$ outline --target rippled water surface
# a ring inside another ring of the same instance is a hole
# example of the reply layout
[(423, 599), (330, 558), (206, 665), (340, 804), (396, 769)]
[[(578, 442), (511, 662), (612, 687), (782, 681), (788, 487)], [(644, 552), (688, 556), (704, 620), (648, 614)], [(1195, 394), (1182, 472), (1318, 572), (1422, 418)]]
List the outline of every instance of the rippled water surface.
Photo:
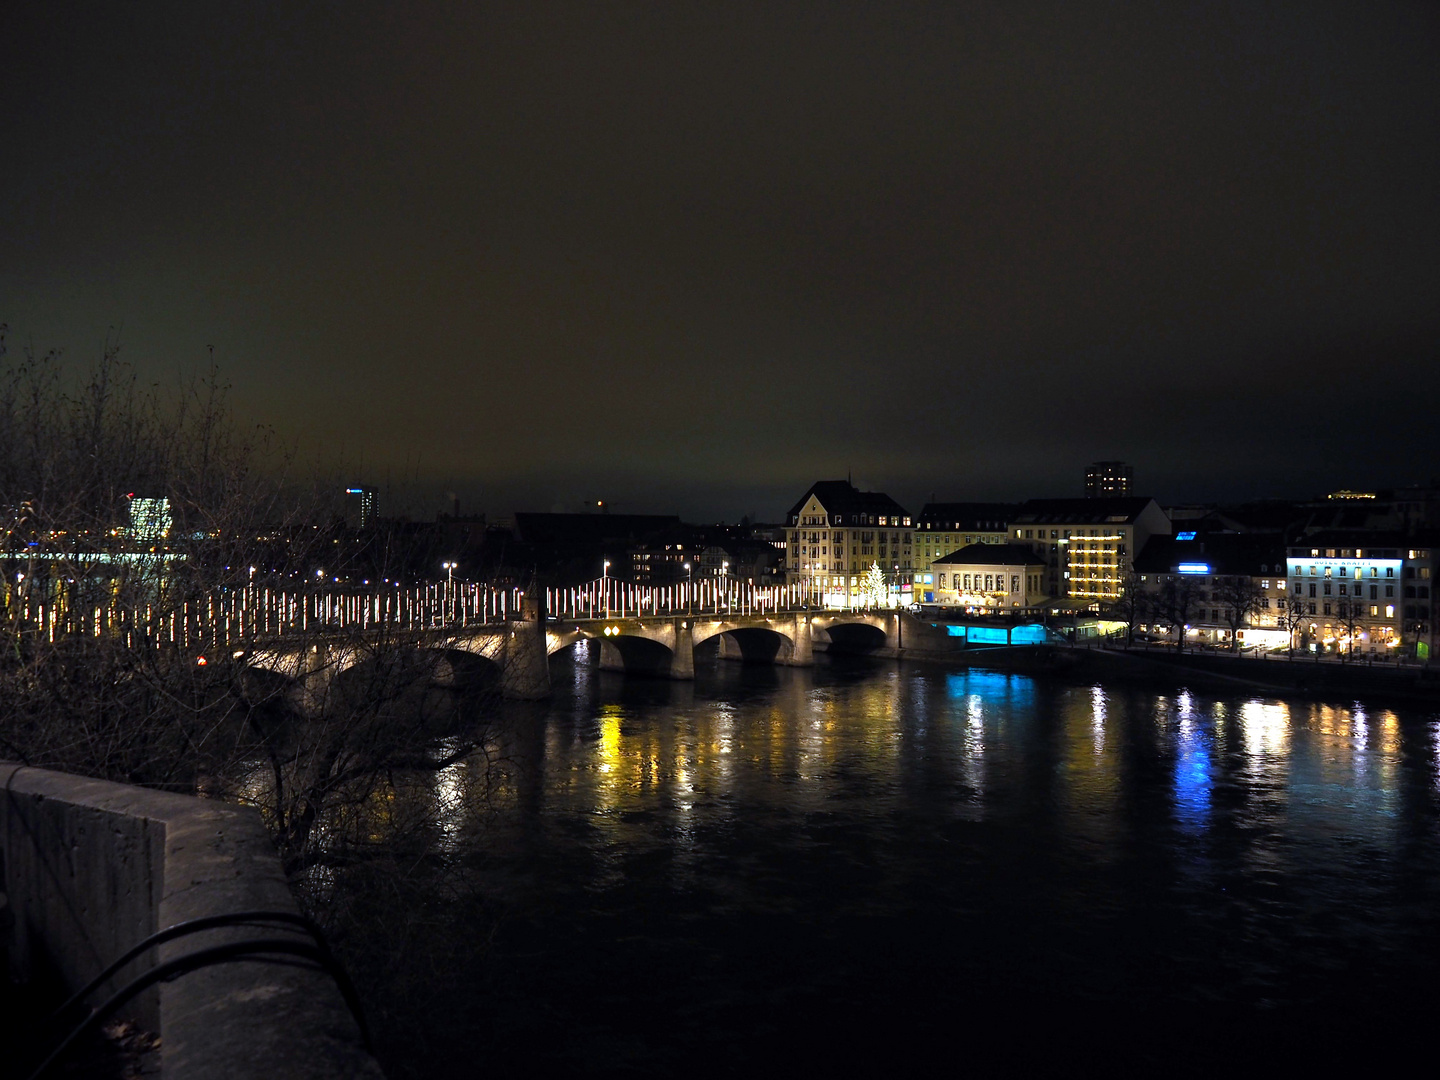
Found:
[[(897, 1072), (1041, 1066), (1205, 1072), (1243, 1064), (1332, 1064), (1352, 1054), (1374, 1066), (1428, 1044), (1440, 955), (1440, 770), (1436, 711), (1067, 683), (1003, 673), (859, 662), (796, 670), (714, 665), (689, 684), (636, 681), (597, 671), (581, 657), (561, 670), (559, 695), (512, 750), (523, 766), (498, 798), (498, 818), (460, 841), (507, 913), (474, 987), (469, 1036), (476, 1068), (646, 1075), (745, 1074), (770, 1066)], [(452, 791), (446, 813), (465, 813)], [(436, 1059), (436, 1076), (458, 1063)]]

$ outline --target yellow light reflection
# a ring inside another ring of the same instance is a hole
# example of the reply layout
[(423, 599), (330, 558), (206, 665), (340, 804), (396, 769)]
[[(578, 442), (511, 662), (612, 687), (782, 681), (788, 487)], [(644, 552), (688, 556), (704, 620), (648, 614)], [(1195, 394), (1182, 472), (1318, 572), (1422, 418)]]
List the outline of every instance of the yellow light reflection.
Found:
[(1282, 702), (1269, 703), (1253, 700), (1243, 704), (1240, 711), (1240, 718), (1246, 749), (1253, 756), (1283, 756), (1289, 748), (1291, 718), (1288, 706)]

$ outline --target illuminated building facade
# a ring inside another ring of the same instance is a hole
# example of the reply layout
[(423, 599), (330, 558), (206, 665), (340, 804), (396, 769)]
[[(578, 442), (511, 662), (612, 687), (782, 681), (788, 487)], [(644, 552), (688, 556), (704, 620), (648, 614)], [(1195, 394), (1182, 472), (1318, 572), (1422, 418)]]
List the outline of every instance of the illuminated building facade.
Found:
[(975, 543), (933, 561), (933, 600), (941, 604), (961, 607), (974, 612), (997, 613), (1041, 605), (1047, 597), (1043, 589), (1045, 561), (1027, 547), (1013, 544)]
[(1434, 556), (1440, 537), (1430, 534), (1330, 531), (1307, 535), (1288, 548), (1287, 565), (1290, 598), (1304, 607), (1300, 642), (1319, 651), (1382, 655), (1393, 650), (1430, 659), (1435, 644), (1433, 608)]
[(1091, 463), (1087, 468), (1085, 475), (1085, 494), (1087, 498), (1106, 498), (1125, 497), (1129, 495), (1133, 480), (1133, 469), (1129, 464), (1119, 461), (1100, 461)]
[(1018, 504), (980, 503), (927, 503), (916, 520), (914, 557), (915, 592), (916, 598), (934, 602), (935, 572), (932, 566), (935, 560), (973, 544), (1003, 544), (1007, 542), (1009, 521), (1018, 509)]
[(1171, 522), (1161, 507), (1150, 497), (1136, 496), (1123, 498), (1104, 498), (1031, 500), (1020, 507), (1009, 524), (1009, 542), (1027, 547), (1045, 562), (1045, 590), (1049, 596), (1103, 605), (1118, 601), (1137, 553), (1152, 536), (1171, 534)]
[(913, 596), (913, 553), (914, 529), (911, 516), (894, 500), (882, 493), (857, 491), (848, 481), (819, 481), (791, 509), (786, 518), (786, 583), (809, 583), (827, 606), (848, 607), (863, 601), (865, 575), (874, 563), (884, 576), (892, 604), (909, 604)]
[(1244, 534), (1229, 532), (1198, 532), (1182, 529), (1171, 536), (1151, 537), (1135, 560), (1135, 586), (1143, 595), (1134, 612), (1137, 628), (1172, 633), (1176, 621), (1183, 621), (1189, 643), (1274, 649), (1289, 647), (1291, 637), (1286, 620), (1287, 579), (1284, 540), (1277, 534)]

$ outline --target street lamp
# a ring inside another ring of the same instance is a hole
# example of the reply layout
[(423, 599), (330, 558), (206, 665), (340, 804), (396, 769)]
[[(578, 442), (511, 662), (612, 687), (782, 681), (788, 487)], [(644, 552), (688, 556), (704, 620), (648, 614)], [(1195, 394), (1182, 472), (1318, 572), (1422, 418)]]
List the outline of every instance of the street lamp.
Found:
[(694, 609), (692, 564), (689, 562), (685, 562), (684, 567), (687, 572), (687, 612), (693, 614)]
[(608, 619), (610, 614), (610, 608), (608, 592), (608, 570), (611, 564), (608, 560), (602, 560), (602, 591), (604, 599), (605, 618)]
[(453, 587), (453, 570), (457, 567), (458, 563), (451, 561), (442, 562), (442, 566), (447, 572), (447, 581), (445, 601), (447, 608), (450, 606)]

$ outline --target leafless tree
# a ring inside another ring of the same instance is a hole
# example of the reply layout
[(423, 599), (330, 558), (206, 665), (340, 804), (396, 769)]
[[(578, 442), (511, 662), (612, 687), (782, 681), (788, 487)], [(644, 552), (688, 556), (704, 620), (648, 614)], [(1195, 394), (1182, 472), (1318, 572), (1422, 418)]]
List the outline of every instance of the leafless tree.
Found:
[[(1347, 659), (1353, 658), (1357, 630), (1367, 613), (1368, 605), (1358, 596), (1342, 596), (1336, 601), (1335, 614), (1341, 626), (1345, 628), (1348, 639), (1346, 654)], [(1356, 585), (1357, 590), (1361, 587)]]
[(1290, 594), (1285, 597), (1281, 613), (1281, 621), (1289, 636), (1289, 656), (1293, 658), (1296, 634), (1300, 632), (1305, 624), (1313, 617), (1304, 602), (1298, 594)]
[(1155, 606), (1155, 594), (1147, 588), (1145, 576), (1131, 570), (1125, 576), (1122, 582), (1120, 598), (1111, 606), (1111, 613), (1127, 623), (1126, 638), (1126, 646), (1133, 646), (1136, 625), (1148, 622), (1152, 617)]
[(1161, 586), (1157, 606), (1160, 618), (1174, 628), (1176, 634), (1177, 654), (1183, 652), (1186, 632), (1195, 605), (1203, 596), (1203, 592), (1197, 585), (1194, 578), (1183, 574), (1167, 575)]
[[(345, 672), (306, 669), (299, 680), (267, 676), (253, 665), (254, 642), (232, 649), (233, 635), (204, 614), (221, 598), (268, 584), (306, 596), (321, 587), (311, 568), (323, 564), (330, 586), (345, 578), (345, 547), (327, 525), (324, 500), (304, 495), (290, 474), (288, 457), (261, 431), (243, 432), (226, 408), (225, 389), (214, 368), (174, 394), (142, 386), (111, 344), (84, 377), (72, 378), (58, 355), (9, 354), (0, 332), (0, 753), (30, 763), (103, 778), (252, 802), (262, 810), (288, 870), (300, 880), (317, 866), (350, 862), (381, 837), (424, 824), (399, 816), (397, 793), (461, 762), (482, 773), (492, 764), (493, 729), (480, 722), (455, 729), (457, 693), (435, 683), (463, 681), (463, 657), (433, 633), (419, 649), (413, 636), (388, 625), (349, 634), (317, 620), (283, 645), (294, 653), (345, 658)], [(152, 498), (149, 521), (134, 511), (140, 498)], [(486, 690), (465, 715), (486, 715)]]
[(1250, 575), (1229, 575), (1215, 579), (1213, 597), (1219, 603), (1222, 615), (1231, 632), (1231, 649), (1236, 650), (1239, 645), (1239, 632), (1250, 625), (1252, 618), (1263, 610), (1266, 599), (1265, 590)]

